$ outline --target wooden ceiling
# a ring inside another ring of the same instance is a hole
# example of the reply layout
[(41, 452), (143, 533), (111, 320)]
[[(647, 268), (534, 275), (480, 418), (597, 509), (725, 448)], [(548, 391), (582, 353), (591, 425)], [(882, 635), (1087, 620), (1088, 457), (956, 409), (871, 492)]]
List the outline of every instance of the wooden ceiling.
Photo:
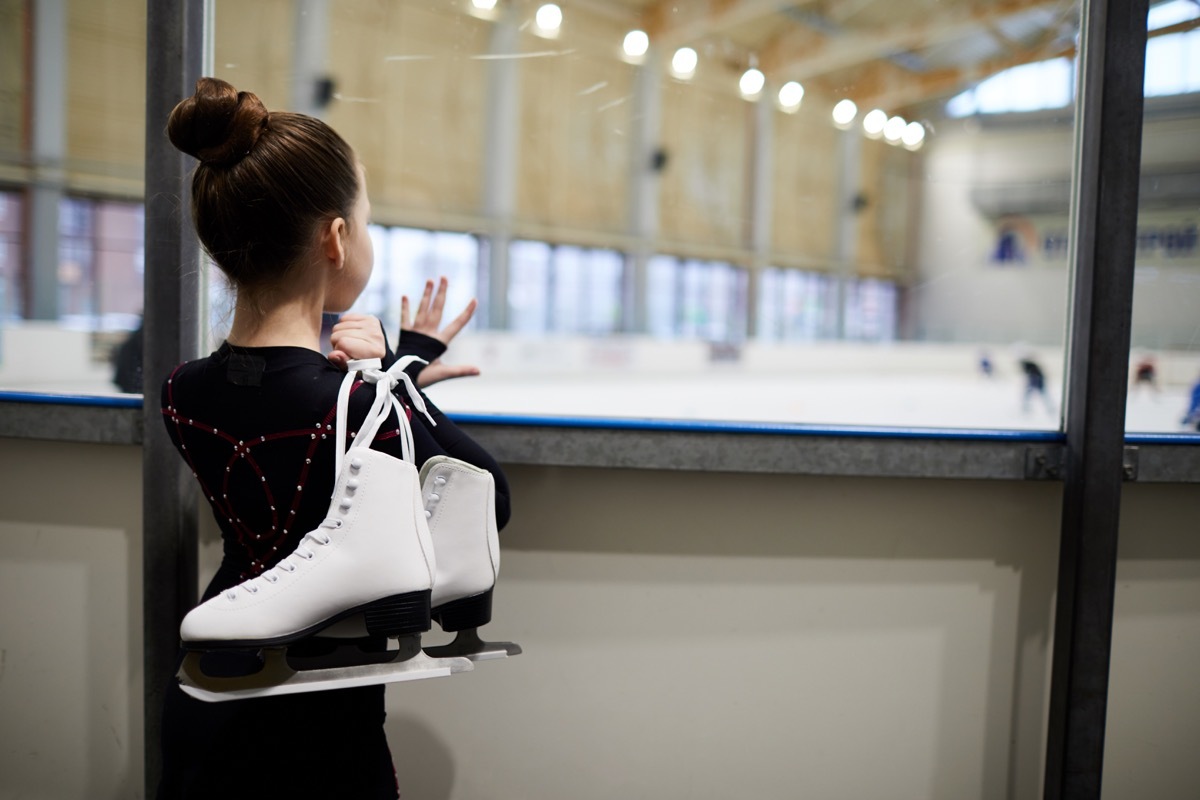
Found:
[[(617, 0), (565, 0), (621, 16), (646, 31), (662, 51), (687, 45), (709, 58), (720, 58), (734, 71), (757, 65), (776, 87), (789, 80), (801, 81), (807, 91), (833, 98), (850, 97), (862, 107), (880, 107), (892, 112), (911, 111), (936, 101), (943, 101), (989, 76), (1013, 66), (1073, 54), (1079, 22), (1079, 0)], [(1155, 35), (1195, 28), (1200, 21), (1194, 20), (1151, 33)]]

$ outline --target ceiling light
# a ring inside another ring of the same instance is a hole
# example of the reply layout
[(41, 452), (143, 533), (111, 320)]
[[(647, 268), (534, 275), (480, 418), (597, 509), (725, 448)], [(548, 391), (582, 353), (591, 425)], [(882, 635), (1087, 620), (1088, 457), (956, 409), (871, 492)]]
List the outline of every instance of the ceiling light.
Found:
[(472, 0), (473, 7), (477, 9), (487, 11), (492, 10), (495, 8), (497, 0)]
[(541, 6), (537, 11), (535, 15), (535, 23), (538, 30), (543, 34), (553, 35), (557, 33), (562, 23), (563, 17), (561, 9), (556, 4), (548, 3)]
[(698, 61), (698, 55), (694, 49), (687, 47), (683, 47), (678, 49), (672, 57), (671, 66), (672, 74), (676, 77), (682, 79), (689, 79), (694, 76)]
[(789, 113), (793, 113), (799, 108), (804, 95), (804, 90), (801, 84), (794, 81), (790, 81), (781, 87), (778, 94), (778, 100), (780, 108)]
[(840, 128), (846, 129), (850, 126), (857, 114), (857, 105), (851, 100), (847, 99), (843, 99), (834, 106), (832, 114), (834, 123)]
[(761, 71), (755, 68), (749, 68), (741, 77), (739, 81), (739, 89), (743, 97), (747, 99), (753, 99), (758, 97), (765, 85), (765, 76)]
[(887, 141), (894, 144), (899, 142), (905, 130), (907, 123), (901, 116), (892, 116), (887, 122), (884, 127), (884, 136)]
[(644, 31), (638, 30), (632, 30), (625, 35), (623, 42), (623, 50), (626, 56), (633, 58), (637, 58), (645, 55), (649, 46), (649, 40), (648, 36)]
[(876, 139), (880, 137), (883, 132), (888, 119), (886, 112), (880, 109), (874, 109), (865, 115), (862, 123), (864, 131), (868, 137)]
[(901, 138), (904, 145), (911, 150), (916, 150), (920, 148), (925, 137), (925, 128), (921, 123), (913, 121), (909, 123), (906, 127)]

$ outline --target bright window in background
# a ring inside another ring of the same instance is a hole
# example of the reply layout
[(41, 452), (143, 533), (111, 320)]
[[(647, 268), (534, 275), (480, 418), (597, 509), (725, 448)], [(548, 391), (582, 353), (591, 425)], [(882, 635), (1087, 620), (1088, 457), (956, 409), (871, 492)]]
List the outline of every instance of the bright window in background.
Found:
[[(766, 268), (761, 274), (758, 310), (758, 340), (773, 342), (808, 342), (838, 338), (838, 279), (827, 274), (795, 269)], [(869, 279), (848, 279), (845, 284), (843, 306), (844, 339), (867, 342), (889, 342), (897, 339), (897, 306), (898, 296), (895, 284), (889, 281)]]
[(550, 305), (549, 282), (552, 254), (552, 246), (543, 242), (518, 240), (512, 242), (509, 249), (509, 285), (508, 294), (510, 330), (519, 333), (540, 334), (549, 330)]
[(974, 87), (952, 98), (946, 105), (947, 114), (955, 118), (979, 114), (1016, 112), (1065, 107), (1072, 102), (1074, 82), (1074, 64), (1066, 57), (1014, 67), (987, 78)]
[(59, 313), (64, 326), (87, 330), (131, 330), (137, 327), (143, 304), (144, 239), (144, 211), (141, 203), (68, 197), (59, 203), (59, 260), (57, 272)]
[[(423, 294), (425, 281), (447, 277), (448, 287), (443, 322), (456, 316), (476, 294), (479, 257), (479, 240), (471, 234), (371, 225), (369, 230), (374, 248), (375, 263), (369, 283), (352, 310), (380, 317), (393, 343), (400, 326), (401, 301), (404, 296), (408, 296), (413, 314)], [(473, 319), (466, 330), (476, 327)]]
[(647, 301), (649, 334), (657, 338), (699, 339), (704, 342), (741, 343), (746, 336), (746, 292), (749, 286), (749, 277), (745, 270), (722, 261), (674, 258), (669, 255), (656, 255), (647, 261)]
[(59, 204), (58, 232), (57, 305), (59, 315), (65, 327), (91, 328), (97, 305), (93, 261), (93, 204), (87, 200), (72, 198), (63, 198)]
[(747, 322), (748, 273), (726, 262), (683, 259), (658, 254), (647, 261), (647, 285), (648, 331), (652, 336), (662, 339), (692, 339), (720, 343), (739, 343), (745, 339)]
[(826, 276), (802, 270), (767, 268), (761, 272), (758, 315), (758, 336), (759, 340), (780, 342), (815, 341), (823, 335), (821, 323), (823, 318), (822, 297), (819, 291), (820, 285), (827, 280)]
[(551, 329), (558, 332), (594, 335), (605, 335), (615, 332), (619, 328), (621, 317), (621, 282), (624, 270), (624, 256), (616, 250), (560, 246), (554, 249), (553, 267), (550, 274), (552, 284)]
[(678, 260), (670, 256), (656, 255), (647, 260), (647, 325), (649, 334), (660, 339), (674, 338), (677, 334), (676, 322), (679, 300), (677, 287), (678, 269)]
[(624, 270), (624, 255), (615, 250), (564, 245), (554, 246), (538, 241), (518, 240), (511, 243), (509, 254), (510, 287), (509, 294), (510, 329), (518, 333), (545, 334), (607, 335), (618, 331), (621, 316), (621, 283)]
[[(1073, 101), (1075, 75), (1072, 62), (1066, 57), (1012, 67), (996, 74), (946, 102), (947, 115), (957, 118), (978, 114), (1005, 113), (1064, 107)], [(1144, 92), (1146, 96), (1162, 96), (1200, 91), (1200, 29), (1150, 37), (1147, 43)], [(1152, 32), (1200, 18), (1200, 4), (1192, 0), (1171, 0), (1151, 7), (1148, 17), (1148, 30)]]
[(0, 320), (9, 320), (19, 318), (20, 314), (22, 285), (20, 267), (22, 255), (23, 198), (20, 192), (0, 192)]
[(745, 337), (747, 322), (746, 304), (748, 280), (746, 271), (724, 262), (712, 261), (687, 260), (680, 263), (681, 278), (680, 285), (681, 295), (677, 310), (677, 326), (680, 337), (699, 339), (710, 342), (741, 342)]
[(896, 338), (896, 317), (897, 295), (895, 285), (890, 282), (876, 279), (862, 279), (847, 282), (845, 304), (845, 339), (872, 342), (890, 342)]
[[(1147, 45), (1145, 91), (1146, 96), (1160, 96), (1196, 92), (1200, 91), (1200, 29), (1184, 33), (1172, 34), (1150, 39)], [(1200, 6), (1193, 6), (1199, 11)]]

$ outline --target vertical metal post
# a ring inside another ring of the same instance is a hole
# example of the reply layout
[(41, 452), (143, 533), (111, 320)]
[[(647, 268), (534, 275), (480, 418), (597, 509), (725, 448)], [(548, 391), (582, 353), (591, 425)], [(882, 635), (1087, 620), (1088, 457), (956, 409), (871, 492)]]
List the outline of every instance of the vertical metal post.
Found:
[(857, 205), (860, 189), (862, 150), (862, 136), (855, 126), (848, 130), (840, 131), (837, 137), (838, 176), (836, 229), (834, 247), (836, 304), (833, 329), (825, 334), (842, 341), (846, 335), (846, 306), (848, 294), (848, 284), (853, 276), (857, 260), (857, 242), (859, 231), (858, 216), (860, 210)]
[(328, 0), (295, 0), (293, 12), (294, 26), (293, 33), (291, 111), (317, 117), (323, 117), (324, 105), (319, 102), (318, 89), (321, 80), (327, 77), (329, 19)]
[(1142, 128), (1143, 90), (1148, 0), (1092, 0), (1084, 3), (1076, 124), (1076, 165), (1072, 201), (1073, 277), (1066, 406), (1067, 447), (1044, 795), (1049, 800), (1100, 797), (1115, 587), (1127, 374), (1129, 352)]
[(204, 43), (204, 0), (147, 0), (147, 29), (145, 151), (145, 311), (144, 364), (145, 384), (143, 462), (143, 583), (145, 796), (154, 796), (161, 772), (160, 738), (163, 695), (174, 668), (178, 649), (178, 627), (183, 614), (197, 601), (197, 509), (191, 480), (167, 436), (160, 413), (159, 386), (179, 362), (196, 357), (198, 345), (199, 248), (192, 228), (189, 208), (191, 159), (176, 151), (165, 135), (166, 120), (175, 103), (191, 94), (201, 69)]
[(652, 46), (646, 53), (642, 64), (637, 67), (634, 78), (630, 168), (627, 194), (628, 230), (634, 242), (626, 259), (626, 267), (622, 285), (622, 331), (645, 334), (648, 330), (648, 262), (653, 253), (659, 227), (659, 193), (662, 171), (665, 167), (665, 154), (660, 151), (662, 89), (661, 71), (656, 48)]
[(750, 127), (748, 162), (747, 220), (746, 233), (747, 244), (753, 255), (745, 299), (747, 311), (745, 338), (752, 339), (758, 334), (758, 307), (762, 270), (767, 267), (773, 229), (773, 157), (775, 110), (770, 98), (774, 87), (769, 83), (764, 86), (760, 98), (751, 104), (749, 111)]
[(489, 47), (488, 86), (485, 108), (482, 209), (490, 224), (487, 273), (488, 303), (484, 322), (489, 329), (501, 330), (509, 328), (508, 292), (509, 288), (509, 249), (516, 196), (516, 167), (518, 160), (518, 138), (520, 125), (519, 74), (518, 70), (519, 34), (515, 6), (507, 6), (494, 24)]
[(34, 181), (28, 192), (29, 224), (29, 252), (26, 291), (25, 316), (30, 319), (53, 320), (58, 319), (59, 209), (65, 187), (67, 67), (66, 1), (62, 0), (40, 0), (32, 4), (33, 24), (32, 62), (33, 66), (31, 151)]

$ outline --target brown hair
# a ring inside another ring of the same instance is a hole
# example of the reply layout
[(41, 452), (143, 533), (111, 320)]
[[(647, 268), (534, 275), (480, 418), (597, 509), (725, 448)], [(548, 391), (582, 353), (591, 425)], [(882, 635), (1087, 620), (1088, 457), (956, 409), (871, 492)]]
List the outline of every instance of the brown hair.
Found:
[(199, 79), (193, 96), (180, 102), (169, 115), (166, 132), (175, 147), (199, 160), (192, 179), (192, 218), (199, 237), (211, 257), (238, 288), (265, 286), (283, 277), (312, 244), (318, 222), (343, 217), (349, 225), (359, 186), (353, 149), (323, 121), (299, 113), (269, 112), (254, 93), (238, 91), (226, 81), (208, 77)]

